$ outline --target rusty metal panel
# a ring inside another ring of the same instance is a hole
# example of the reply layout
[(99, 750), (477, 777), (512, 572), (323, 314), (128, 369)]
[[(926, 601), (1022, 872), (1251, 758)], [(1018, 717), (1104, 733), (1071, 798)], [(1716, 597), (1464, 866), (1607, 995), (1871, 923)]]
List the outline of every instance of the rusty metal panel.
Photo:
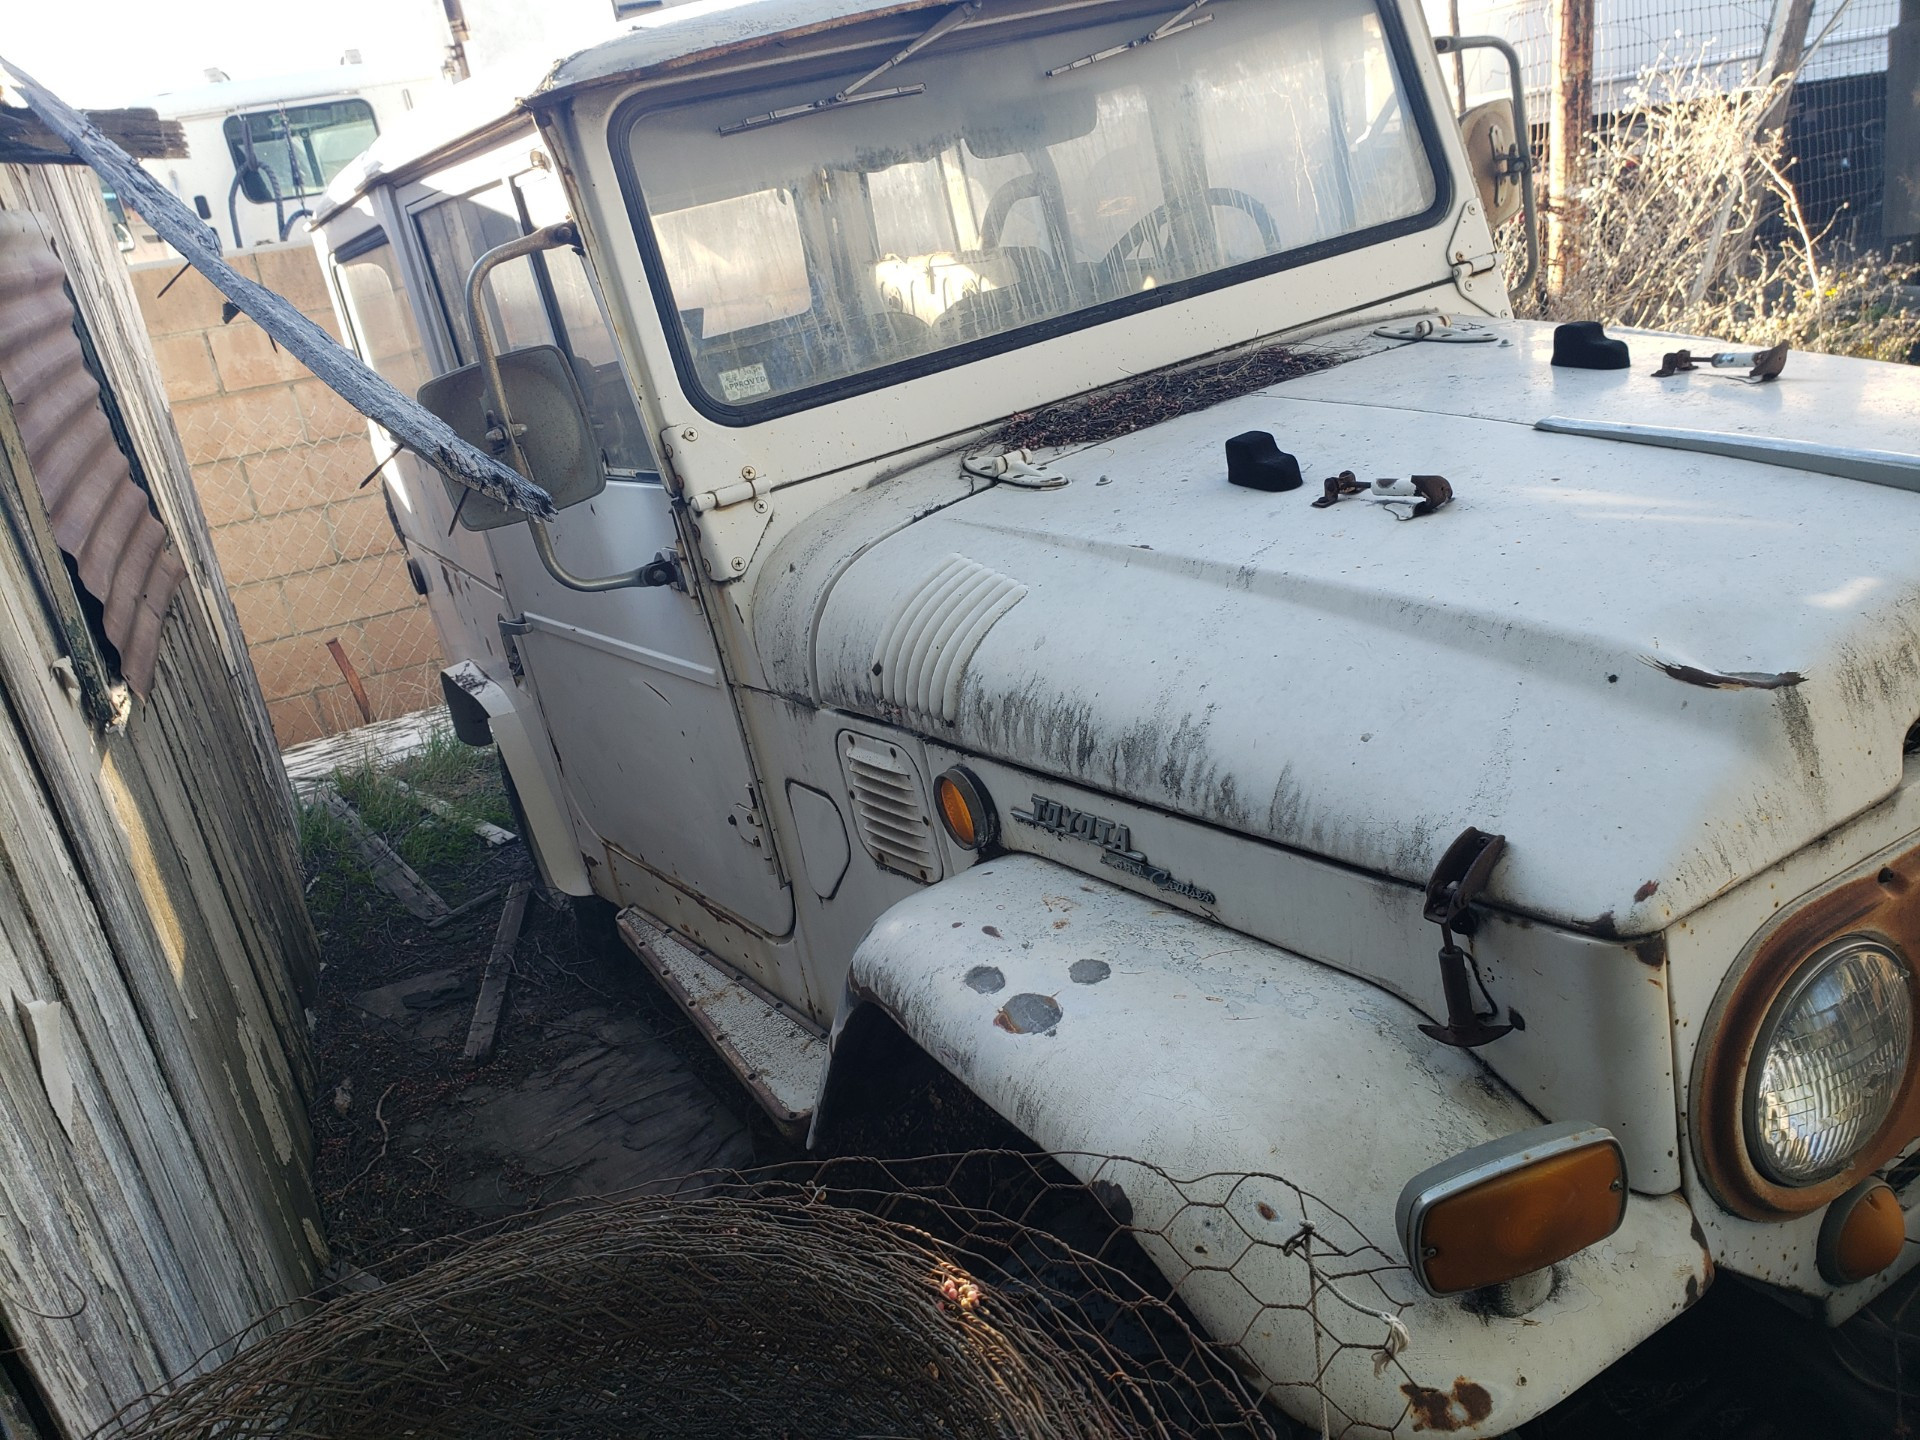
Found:
[(119, 654), (122, 677), (135, 693), (145, 698), (151, 687), (163, 623), (185, 568), (132, 472), (103, 406), (100, 384), (88, 366), (77, 332), (64, 268), (40, 222), (30, 214), (0, 214), (0, 386), (5, 389), (58, 546), (74, 563), (82, 585), (102, 606), (101, 627)]

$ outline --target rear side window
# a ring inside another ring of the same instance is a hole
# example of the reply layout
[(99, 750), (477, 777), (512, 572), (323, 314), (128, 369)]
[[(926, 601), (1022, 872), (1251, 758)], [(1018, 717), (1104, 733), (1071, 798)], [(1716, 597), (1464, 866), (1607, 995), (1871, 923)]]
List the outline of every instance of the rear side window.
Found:
[(390, 243), (376, 231), (370, 244), (356, 245), (348, 258), (336, 258), (335, 269), (359, 351), (368, 364), (404, 394), (413, 395), (430, 374), (397, 259)]
[(261, 204), (319, 194), (349, 160), (370, 146), (379, 133), (372, 108), (365, 100), (350, 99), (314, 104), (288, 106), (227, 117), (222, 130), (246, 199)]

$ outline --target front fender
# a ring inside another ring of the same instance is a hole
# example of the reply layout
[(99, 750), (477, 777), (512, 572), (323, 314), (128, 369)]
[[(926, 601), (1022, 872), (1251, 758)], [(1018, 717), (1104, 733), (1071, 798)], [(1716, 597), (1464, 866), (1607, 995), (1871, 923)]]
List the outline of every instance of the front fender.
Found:
[[(1710, 1280), (1711, 1266), (1681, 1198), (1634, 1196), (1617, 1234), (1555, 1267), (1551, 1295), (1523, 1315), (1504, 1319), (1485, 1298), (1433, 1300), (1414, 1283), (1395, 1236), (1394, 1205), (1408, 1177), (1468, 1147), (1539, 1124), (1540, 1118), (1470, 1055), (1424, 1037), (1414, 1008), (1361, 980), (1038, 858), (1008, 855), (982, 864), (891, 908), (852, 957), (847, 1003), (874, 1002), (949, 1071), (1129, 1218), (1147, 1252), (1214, 1337), (1239, 1347), (1269, 1381), (1282, 1407), (1316, 1427), (1326, 1418), (1369, 1432), (1498, 1435), (1549, 1407), (1692, 1303)], [(1391, 1363), (1375, 1364), (1388, 1332), (1377, 1311), (1399, 1315), (1412, 1344)]]

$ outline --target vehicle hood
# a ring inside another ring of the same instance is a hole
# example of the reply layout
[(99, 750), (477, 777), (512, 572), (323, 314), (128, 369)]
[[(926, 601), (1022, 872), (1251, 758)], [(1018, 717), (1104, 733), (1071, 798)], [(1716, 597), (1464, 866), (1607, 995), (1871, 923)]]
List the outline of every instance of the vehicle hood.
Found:
[[(904, 725), (954, 746), (1417, 884), (1464, 826), (1503, 833), (1510, 843), (1489, 898), (1541, 918), (1623, 936), (1654, 931), (1874, 804), (1901, 783), (1903, 742), (1920, 709), (1920, 493), (1739, 460), (1535, 431), (1547, 414), (1723, 430), (1912, 453), (1920, 450), (1920, 374), (1904, 367), (1796, 354), (1777, 383), (1749, 386), (1713, 372), (1653, 379), (1666, 338), (1631, 334), (1633, 369), (1609, 373), (1550, 368), (1550, 327), (1511, 322), (1493, 345), (1414, 344), (1361, 355), (1331, 369), (1051, 460), (1072, 483), (1050, 491), (999, 484), (952, 504), (916, 504), (957, 481), (954, 458), (898, 480), (890, 531), (850, 547), (825, 535), (877, 496), (860, 496), (800, 527), (768, 560), (756, 636), (777, 688)], [(1458, 497), (1439, 513), (1408, 521), (1363, 496), (1316, 510), (1321, 478), (1349, 468), (1362, 478), (1445, 475)], [(1257, 428), (1299, 457), (1307, 488), (1277, 495), (1227, 484), (1222, 443)]]

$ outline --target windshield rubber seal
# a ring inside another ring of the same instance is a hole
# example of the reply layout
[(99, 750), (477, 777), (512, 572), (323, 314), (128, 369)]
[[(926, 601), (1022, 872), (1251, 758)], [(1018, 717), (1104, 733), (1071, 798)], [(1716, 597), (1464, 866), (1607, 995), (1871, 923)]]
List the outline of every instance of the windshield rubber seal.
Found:
[(682, 393), (700, 416), (729, 428), (742, 428), (923, 377), (1238, 284), (1295, 269), (1434, 227), (1453, 212), (1453, 177), (1399, 7), (1390, 0), (1373, 0), (1408, 110), (1434, 182), (1434, 200), (1421, 212), (1217, 271), (1160, 286), (1055, 317), (745, 405), (733, 405), (714, 398), (702, 385), (683, 331), (633, 160), (632, 132), (646, 117), (690, 102), (661, 103), (656, 96), (637, 94), (617, 106), (606, 127), (611, 156)]

